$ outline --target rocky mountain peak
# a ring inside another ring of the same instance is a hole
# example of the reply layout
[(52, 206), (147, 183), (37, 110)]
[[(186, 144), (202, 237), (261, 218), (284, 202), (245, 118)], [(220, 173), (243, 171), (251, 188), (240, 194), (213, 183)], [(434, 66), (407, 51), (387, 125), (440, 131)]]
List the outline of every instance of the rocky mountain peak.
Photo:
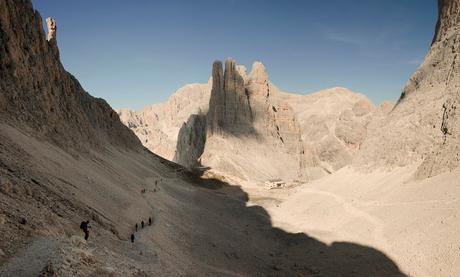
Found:
[(237, 65), (236, 68), (237, 71), (241, 77), (242, 77), (245, 84), (247, 83), (249, 78), (247, 74), (247, 68), (243, 65)]
[(438, 0), (438, 22), (436, 28), (436, 34), (433, 41), (434, 42), (442, 40), (446, 35), (450, 28), (458, 28), (458, 24), (460, 23), (460, 0)]
[(46, 19), (48, 31), (47, 38), (48, 41), (50, 41), (54, 39), (56, 39), (57, 27), (56, 21), (52, 18), (51, 17), (47, 17)]
[(264, 65), (260, 62), (254, 62), (252, 68), (251, 74), (250, 74), (248, 90), (252, 97), (253, 96), (257, 96), (261, 98), (269, 97), (269, 77)]
[(228, 58), (225, 63), (225, 70), (222, 69), (222, 63), (218, 61), (214, 62), (212, 73), (213, 83), (210, 100), (207, 124), (209, 130), (208, 134), (211, 135), (216, 132), (239, 133), (251, 126), (252, 118), (251, 108), (245, 87), (245, 80), (246, 76), (244, 68), (237, 65), (234, 59)]
[(252, 66), (252, 70), (250, 76), (251, 81), (255, 83), (261, 84), (265, 84), (268, 83), (268, 74), (265, 67), (262, 62), (257, 61), (255, 62), (254, 62)]

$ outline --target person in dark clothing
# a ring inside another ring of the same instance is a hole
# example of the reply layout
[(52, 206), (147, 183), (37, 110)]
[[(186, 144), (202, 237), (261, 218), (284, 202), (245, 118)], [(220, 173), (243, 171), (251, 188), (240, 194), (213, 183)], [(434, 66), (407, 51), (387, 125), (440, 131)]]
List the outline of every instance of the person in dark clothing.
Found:
[(151, 227), (152, 224), (152, 220), (150, 216), (149, 218), (149, 224)]
[(144, 228), (144, 221), (141, 221), (141, 227)]
[(80, 230), (81, 228), (85, 235), (84, 237), (86, 241), (87, 239), (88, 241), (89, 235), (89, 231), (88, 229), (92, 227), (90, 226), (89, 225), (89, 220), (85, 221), (82, 221), (80, 225)]
[(137, 233), (138, 229), (138, 224), (136, 222), (135, 226), (135, 230)]
[(132, 233), (130, 238), (132, 243), (134, 243), (135, 238), (134, 233), (133, 235)]

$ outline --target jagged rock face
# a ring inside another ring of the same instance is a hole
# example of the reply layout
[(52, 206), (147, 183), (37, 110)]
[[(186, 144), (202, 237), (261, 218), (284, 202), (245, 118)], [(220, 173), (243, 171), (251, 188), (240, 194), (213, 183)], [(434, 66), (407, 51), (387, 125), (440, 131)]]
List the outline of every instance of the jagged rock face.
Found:
[(438, 22), (436, 28), (436, 33), (433, 42), (438, 42), (442, 40), (444, 36), (448, 33), (450, 28), (458, 28), (458, 24), (460, 23), (460, 0), (438, 0)]
[(352, 92), (344, 88), (333, 88), (305, 96), (292, 94), (283, 94), (282, 97), (293, 109), (299, 123), (305, 150), (308, 154), (308, 162), (310, 168), (307, 172), (313, 179), (321, 176), (327, 173), (331, 173), (349, 164), (359, 150), (367, 135), (367, 125), (372, 118), (388, 111), (384, 112), (374, 106), (364, 95)]
[(56, 39), (56, 35), (57, 29), (56, 21), (50, 17), (49, 17), (46, 19), (48, 30), (47, 40), (50, 41), (54, 39)]
[(84, 91), (76, 79), (65, 71), (60, 61), (56, 38), (56, 23), (53, 19), (48, 20), (49, 31), (48, 40), (42, 28), (42, 20), (38, 12), (34, 11), (30, 1), (5, 0), (0, 2), (0, 78), (0, 116), (4, 122), (25, 128), (24, 123), (30, 128), (34, 129), (34, 134), (53, 141), (64, 148), (86, 148), (87, 146), (100, 147), (108, 142), (115, 145), (136, 149), (140, 149), (141, 145), (136, 137), (119, 120), (117, 115), (104, 100), (94, 98)]
[(354, 163), (360, 166), (371, 167), (381, 166), (385, 167), (404, 166), (412, 164), (420, 164), (416, 173), (417, 178), (430, 177), (455, 168), (460, 164), (460, 127), (457, 109), (460, 99), (459, 91), (460, 85), (460, 65), (459, 61), (460, 47), (460, 29), (459, 24), (460, 8), (458, 0), (439, 0), (439, 18), (432, 45), (422, 65), (407, 83), (397, 104), (388, 117), (370, 123), (368, 138)]
[(139, 138), (143, 145), (155, 153), (169, 160), (173, 160), (175, 156), (177, 143), (178, 135), (184, 123), (188, 121), (189, 117), (193, 114), (206, 114), (208, 110), (209, 99), (212, 84), (210, 79), (210, 82), (203, 84), (191, 84), (183, 87), (178, 90), (164, 103), (151, 105), (146, 107), (140, 111), (133, 111), (126, 109), (122, 109), (118, 111), (121, 121), (133, 131)]
[(223, 70), (221, 62), (214, 62), (212, 72), (213, 86), (211, 92), (209, 107), (211, 107), (208, 114), (209, 134), (220, 133), (228, 133), (236, 135), (254, 133), (252, 129), (252, 120), (253, 122), (251, 107), (248, 94), (246, 93), (245, 80), (239, 73), (243, 72), (242, 68), (237, 66), (236, 62), (232, 59), (228, 59), (225, 64), (225, 71), (222, 75)]
[(260, 62), (255, 62), (253, 65), (251, 73), (251, 78), (249, 79), (248, 90), (251, 95), (252, 96), (256, 95), (269, 97), (269, 83), (268, 74), (266, 70), (264, 65)]
[[(282, 172), (281, 168), (261, 167), (262, 163), (255, 161), (264, 159), (272, 164), (285, 161), (284, 173), (290, 174), (291, 178), (300, 177), (302, 171), (304, 150), (300, 137), (300, 129), (293, 112), (290, 106), (275, 98), (271, 97), (271, 87), (265, 67), (259, 62), (254, 63), (250, 76), (246, 76), (246, 69), (238, 64), (232, 59), (228, 59), (225, 63), (225, 72), (222, 67), (222, 63), (218, 61), (213, 64), (213, 85), (211, 93), (207, 118), (207, 137), (202, 158), (202, 164), (226, 172), (230, 171), (247, 179), (256, 175), (253, 171), (266, 172)], [(229, 152), (223, 149), (236, 149), (239, 154), (235, 155), (235, 151)], [(265, 179), (270, 173), (258, 176)], [(241, 161), (244, 156), (246, 161)]]
[[(212, 78), (208, 84), (193, 84), (180, 89), (166, 103), (152, 105), (139, 112), (120, 110), (119, 114), (122, 121), (135, 132), (145, 146), (155, 153), (188, 167), (193, 167), (198, 165), (211, 166), (226, 173), (246, 179), (294, 178), (315, 179), (337, 170), (350, 163), (360, 148), (367, 134), (367, 125), (371, 118), (387, 114), (394, 106), (390, 103), (385, 103), (378, 109), (364, 96), (339, 87), (305, 96), (281, 92), (269, 81), (268, 74), (262, 63), (258, 62), (254, 63), (251, 73), (248, 77), (245, 68), (231, 60), (226, 63), (230, 71), (225, 74), (221, 62), (213, 63)], [(206, 129), (203, 131), (203, 121), (193, 115), (205, 115)], [(242, 114), (235, 115), (236, 111), (244, 111)], [(234, 107), (235, 111), (229, 111), (230, 107)], [(198, 151), (192, 150), (195, 146)]]
[(276, 98), (270, 96), (270, 92), (271, 86), (269, 82), (268, 75), (263, 64), (259, 62), (254, 63), (250, 77), (246, 76), (246, 71), (244, 67), (237, 64), (232, 58), (226, 61), (225, 71), (222, 78), (222, 63), (218, 61), (213, 64), (213, 85), (209, 105), (210, 109), (207, 120), (209, 128), (208, 136), (212, 136), (216, 132), (222, 135), (228, 133), (236, 136), (240, 135), (258, 137), (275, 137), (276, 141), (275, 145), (280, 145), (286, 144), (291, 148), (292, 144), (299, 143), (298, 136), (290, 134), (300, 134), (299, 128), (294, 115), (290, 106)]
[(204, 150), (206, 139), (206, 115), (200, 114), (194, 114), (190, 116), (187, 122), (184, 122), (179, 132), (177, 144), (176, 151), (173, 161), (191, 169), (200, 165), (200, 158)]

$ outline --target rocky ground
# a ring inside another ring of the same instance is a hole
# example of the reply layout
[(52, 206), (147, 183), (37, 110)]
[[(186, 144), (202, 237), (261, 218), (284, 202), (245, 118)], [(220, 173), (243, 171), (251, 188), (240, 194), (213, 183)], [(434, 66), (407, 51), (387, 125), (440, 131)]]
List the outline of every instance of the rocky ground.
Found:
[[(356, 244), (342, 243), (328, 245), (303, 233), (288, 233), (271, 225), (271, 217), (264, 208), (249, 202), (247, 193), (235, 184), (231, 187), (226, 180), (218, 175), (198, 178), (184, 173), (182, 167), (174, 167), (166, 161), (149, 154), (112, 151), (103, 155), (97, 154), (90, 159), (84, 156), (74, 157), (66, 155), (64, 151), (45, 142), (41, 142), (8, 126), (2, 126), (2, 134), (7, 134), (2, 141), (8, 149), (16, 149), (14, 159), (7, 159), (2, 151), (2, 169), (10, 173), (3, 173), (1, 200), (5, 205), (2, 209), (2, 235), (5, 239), (0, 244), (3, 253), (0, 271), (2, 276), (35, 276), (43, 270), (55, 272), (59, 276), (174, 276), (181, 275), (204, 276), (277, 276), (281, 275), (298, 276), (314, 275), (328, 276), (345, 272), (358, 276), (375, 275), (387, 276), (401, 274), (393, 261), (380, 251)], [(154, 224), (135, 233), (137, 241), (133, 244), (127, 240), (134, 230), (134, 224), (153, 216)], [(89, 243), (83, 242), (79, 222), (87, 218), (91, 220), (92, 226)], [(15, 167), (12, 161), (17, 160), (20, 155), (28, 155), (30, 165), (25, 169)], [(20, 223), (22, 218), (28, 219), (25, 224)], [(49, 190), (45, 195), (39, 190)]]

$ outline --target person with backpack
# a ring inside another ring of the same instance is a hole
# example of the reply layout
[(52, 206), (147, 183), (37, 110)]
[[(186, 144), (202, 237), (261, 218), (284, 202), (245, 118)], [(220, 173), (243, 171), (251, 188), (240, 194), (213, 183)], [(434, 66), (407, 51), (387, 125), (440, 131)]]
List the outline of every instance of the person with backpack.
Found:
[(130, 238), (132, 243), (134, 243), (135, 238), (134, 233), (133, 235), (132, 233)]
[(85, 234), (84, 239), (87, 241), (89, 237), (89, 228), (91, 228), (91, 226), (89, 224), (89, 220), (85, 220), (87, 221), (82, 221), (80, 225), (80, 230), (81, 228), (84, 233)]

